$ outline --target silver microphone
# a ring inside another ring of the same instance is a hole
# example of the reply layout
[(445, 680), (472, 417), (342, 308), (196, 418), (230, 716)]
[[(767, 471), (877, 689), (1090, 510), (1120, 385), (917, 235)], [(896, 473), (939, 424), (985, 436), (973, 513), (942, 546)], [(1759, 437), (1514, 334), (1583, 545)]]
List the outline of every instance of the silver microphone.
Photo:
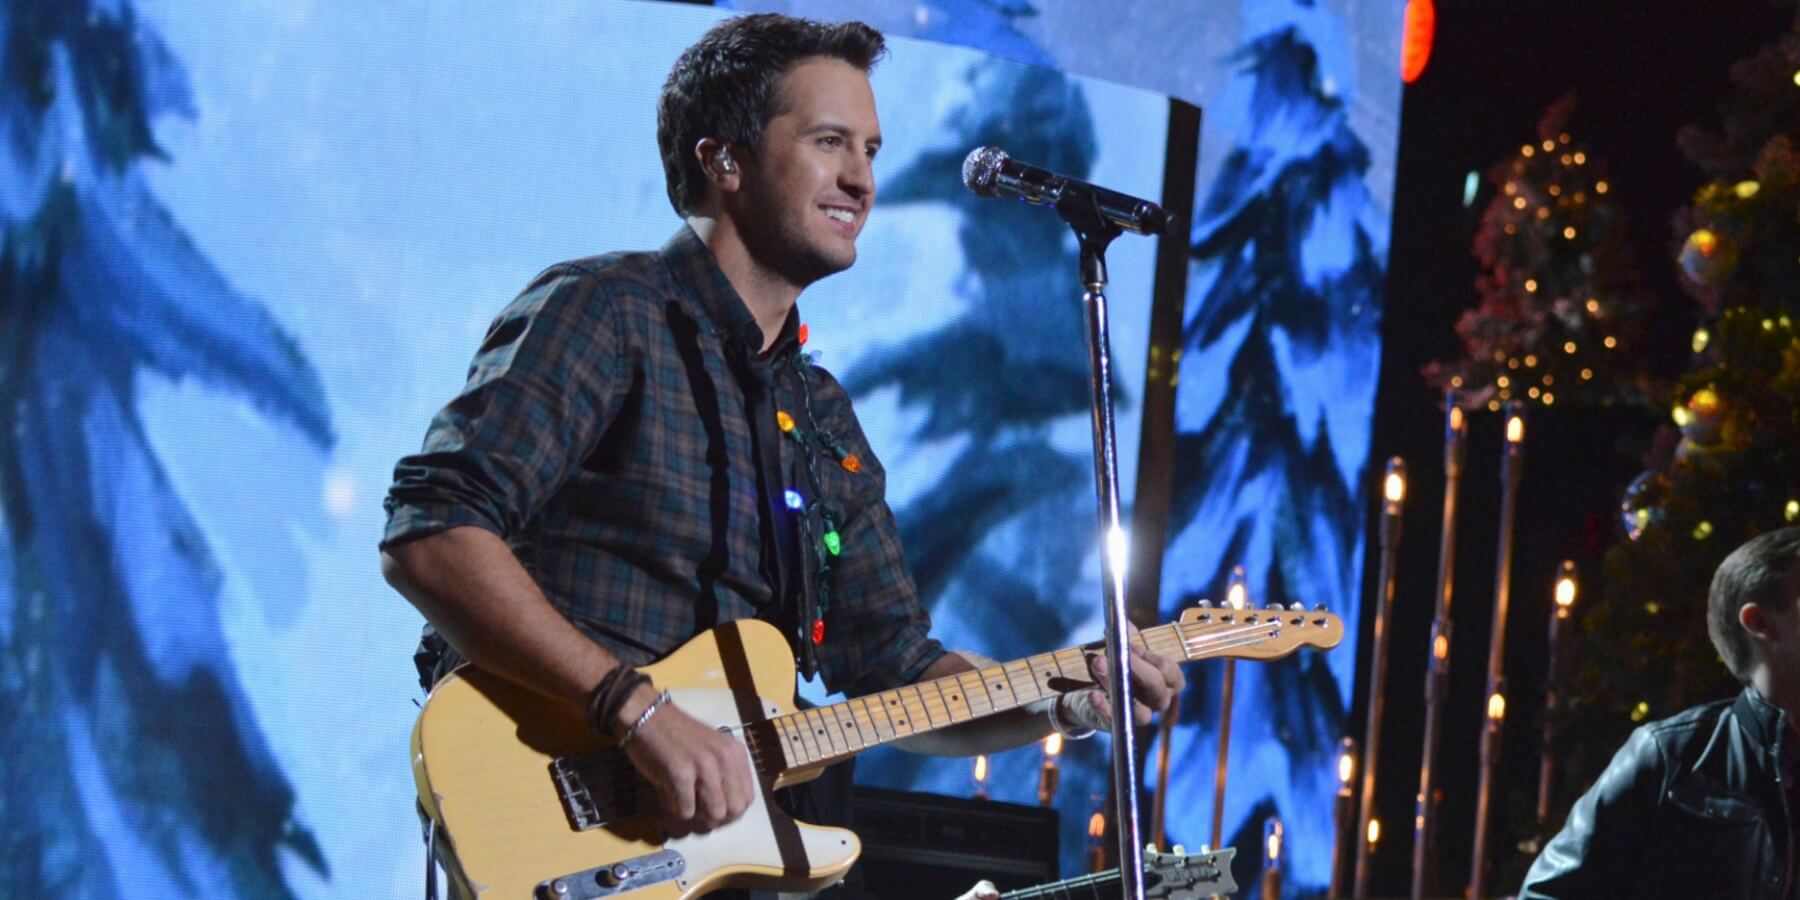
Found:
[(979, 147), (969, 153), (962, 166), (962, 181), (973, 192), (982, 197), (1012, 197), (1029, 204), (1059, 207), (1064, 201), (1092, 206), (1106, 222), (1122, 230), (1147, 235), (1160, 235), (1171, 229), (1175, 219), (1156, 204), (1058, 174), (1014, 160), (998, 147)]

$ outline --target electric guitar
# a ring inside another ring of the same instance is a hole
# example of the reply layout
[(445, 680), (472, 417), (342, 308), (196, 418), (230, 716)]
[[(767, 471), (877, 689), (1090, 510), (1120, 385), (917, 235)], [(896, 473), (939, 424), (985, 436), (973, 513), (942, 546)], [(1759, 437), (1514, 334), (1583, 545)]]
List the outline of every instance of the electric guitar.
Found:
[[(1097, 642), (800, 711), (770, 698), (793, 698), (796, 674), (790, 647), (778, 629), (760, 620), (738, 620), (699, 635), (659, 662), (643, 668), (685, 713), (739, 739), (763, 789), (741, 819), (707, 833), (670, 838), (659, 828), (653, 792), (610, 741), (592, 734), (579, 711), (469, 666), (444, 677), (428, 698), (412, 733), (413, 770), (421, 804), (437, 829), (439, 855), (459, 898), (684, 900), (724, 886), (804, 892), (840, 881), (861, 851), (853, 832), (798, 822), (775, 807), (772, 790), (814, 779), (825, 767), (874, 746), (1007, 711), (1092, 684), (1088, 658), (1103, 651)], [(1326, 612), (1201, 606), (1186, 611), (1176, 623), (1144, 629), (1133, 642), (1178, 662), (1220, 657), (1264, 660), (1282, 657), (1303, 646), (1334, 648), (1344, 635), (1342, 621)]]
[[(1152, 845), (1143, 856), (1145, 900), (1197, 900), (1202, 897), (1227, 896), (1238, 890), (1230, 871), (1230, 865), (1236, 851), (1232, 848), (1192, 855), (1185, 855), (1177, 845), (1172, 853), (1157, 852)], [(1076, 877), (1052, 883), (1001, 893), (1001, 900), (1022, 900), (1094, 898), (1118, 898), (1121, 879), (1119, 869), (1106, 872)]]

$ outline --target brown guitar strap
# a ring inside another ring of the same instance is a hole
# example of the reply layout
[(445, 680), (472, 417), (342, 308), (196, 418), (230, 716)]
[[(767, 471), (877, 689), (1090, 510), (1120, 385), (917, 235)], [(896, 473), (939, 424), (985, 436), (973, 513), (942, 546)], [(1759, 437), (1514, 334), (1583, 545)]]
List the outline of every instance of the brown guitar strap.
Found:
[[(727, 686), (734, 694), (739, 720), (746, 723), (746, 737), (751, 733), (750, 723), (763, 721), (760, 697), (756, 689), (747, 652), (737, 627), (727, 626), (716, 630), (717, 645), (726, 676)], [(761, 781), (764, 801), (785, 873), (791, 876), (805, 876), (811, 869), (798, 828), (793, 819), (784, 813), (777, 804), (770, 781)]]

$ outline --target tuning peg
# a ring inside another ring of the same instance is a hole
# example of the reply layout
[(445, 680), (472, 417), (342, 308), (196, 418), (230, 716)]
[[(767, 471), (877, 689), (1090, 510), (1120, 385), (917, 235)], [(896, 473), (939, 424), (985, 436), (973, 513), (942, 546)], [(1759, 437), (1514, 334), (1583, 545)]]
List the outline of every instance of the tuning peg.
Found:
[(1197, 602), (1197, 608), (1208, 609), (1212, 608), (1213, 604), (1209, 599), (1202, 599)]
[(1285, 607), (1281, 603), (1275, 602), (1270, 602), (1265, 607), (1266, 610), (1277, 612), (1285, 611)]
[(1313, 611), (1318, 612), (1325, 612), (1327, 609), (1326, 605), (1322, 603), (1315, 605)]
[(1171, 852), (1175, 855), (1185, 855), (1185, 847), (1181, 844), (1174, 844), (1171, 849)]

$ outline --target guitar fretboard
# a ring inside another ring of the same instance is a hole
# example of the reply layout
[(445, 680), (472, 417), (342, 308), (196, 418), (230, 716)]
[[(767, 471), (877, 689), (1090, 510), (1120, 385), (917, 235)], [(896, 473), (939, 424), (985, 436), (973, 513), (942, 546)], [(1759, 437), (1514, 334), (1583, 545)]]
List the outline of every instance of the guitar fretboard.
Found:
[[(769, 721), (781, 746), (783, 761), (788, 768), (832, 763), (887, 742), (964, 723), (1011, 710), (1076, 689), (1094, 686), (1087, 659), (1100, 651), (1099, 643), (1042, 654), (777, 717)], [(1144, 629), (1132, 638), (1135, 646), (1178, 661), (1187, 661), (1262, 642), (1280, 631), (1283, 625), (1280, 614), (1260, 616), (1248, 609), (1240, 619), (1213, 623), (1176, 623)], [(1295, 626), (1305, 623), (1303, 612), (1294, 619)]]
[[(1098, 898), (1118, 896), (1117, 887), (1121, 881), (1120, 873), (1116, 868), (1105, 872), (1073, 878), (1049, 884), (1009, 891), (1001, 894), (1001, 900), (1038, 900), (1042, 898), (1064, 898), (1068, 900), (1085, 897)], [(1115, 888), (1109, 893), (1104, 889)]]

